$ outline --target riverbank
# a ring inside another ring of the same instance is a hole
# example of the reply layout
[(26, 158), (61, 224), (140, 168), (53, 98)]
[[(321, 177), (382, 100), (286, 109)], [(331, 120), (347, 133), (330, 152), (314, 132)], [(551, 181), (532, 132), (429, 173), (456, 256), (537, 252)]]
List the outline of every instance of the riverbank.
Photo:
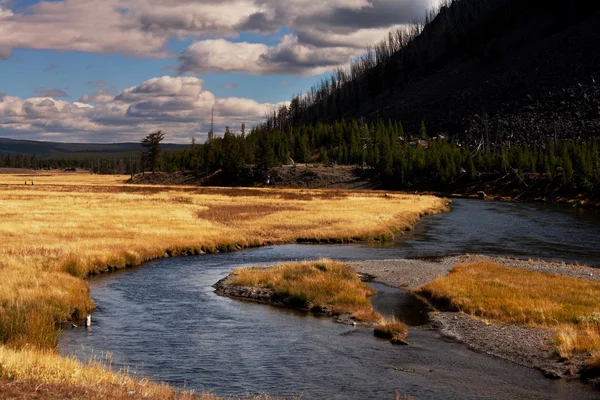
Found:
[[(546, 377), (572, 379), (581, 377), (581, 373), (586, 367), (590, 357), (581, 353), (574, 353), (562, 358), (558, 353), (556, 346), (556, 332), (549, 328), (529, 327), (477, 318), (461, 312), (442, 312), (436, 311), (430, 315), (430, 329), (436, 329), (442, 336), (465, 343), (469, 348), (531, 368), (539, 369)], [(414, 290), (447, 275), (456, 264), (483, 262), (492, 262), (499, 265), (532, 271), (600, 282), (600, 275), (597, 269), (557, 262), (547, 262), (539, 260), (521, 260), (473, 255), (460, 256), (426, 260), (400, 260), (366, 261), (350, 263), (358, 272), (371, 275), (374, 281), (398, 288)]]

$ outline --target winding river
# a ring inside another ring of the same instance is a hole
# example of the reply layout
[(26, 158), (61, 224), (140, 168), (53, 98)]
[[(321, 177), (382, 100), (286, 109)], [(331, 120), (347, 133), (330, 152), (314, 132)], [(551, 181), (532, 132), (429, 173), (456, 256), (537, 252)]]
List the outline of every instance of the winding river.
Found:
[(117, 368), (128, 366), (130, 371), (183, 388), (209, 391), (222, 395), (265, 393), (276, 395), (301, 395), (303, 399), (337, 398), (342, 399), (393, 398), (396, 393), (417, 398), (474, 399), (490, 398), (521, 399), (598, 398), (600, 394), (582, 383), (548, 380), (536, 371), (469, 350), (465, 345), (442, 340), (437, 332), (418, 327), (424, 322), (418, 305), (400, 291), (380, 285), (373, 303), (378, 311), (387, 314), (410, 310), (401, 316), (414, 327), (410, 334), (410, 346), (394, 346), (373, 337), (371, 330), (350, 327), (322, 318), (216, 296), (211, 286), (236, 267), (321, 257), (349, 260), (432, 257), (469, 253), (475, 253), (570, 261), (600, 267), (600, 215), (594, 212), (544, 205), (505, 203), (458, 199), (454, 201), (452, 212), (423, 219), (414, 230), (393, 243), (384, 245), (283, 245), (223, 254), (157, 260), (137, 269), (101, 276), (90, 280), (92, 295), (97, 305), (93, 328), (65, 330), (60, 343), (61, 353), (75, 355), (84, 359), (95, 357), (110, 363)]

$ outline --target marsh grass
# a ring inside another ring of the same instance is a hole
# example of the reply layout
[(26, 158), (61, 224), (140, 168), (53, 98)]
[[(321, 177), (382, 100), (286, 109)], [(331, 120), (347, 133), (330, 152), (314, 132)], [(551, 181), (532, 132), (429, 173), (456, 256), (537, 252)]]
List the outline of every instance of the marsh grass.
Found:
[(319, 308), (325, 308), (337, 313), (349, 313), (357, 320), (367, 322), (379, 321), (382, 316), (373, 311), (369, 298), (377, 291), (367, 284), (362, 282), (355, 271), (347, 265), (327, 259), (322, 260), (280, 264), (272, 267), (252, 267), (235, 270), (232, 285), (241, 286), (267, 288), (274, 291), (276, 295), (283, 297), (290, 297)]
[(457, 265), (449, 275), (418, 288), (416, 293), (429, 299), (435, 304), (445, 309), (463, 312), (490, 320), (519, 324), (527, 326), (552, 328), (556, 333), (554, 342), (558, 354), (563, 357), (568, 357), (574, 353), (596, 353), (600, 351), (600, 283), (591, 281), (501, 266), (490, 262), (477, 262), (479, 263)]

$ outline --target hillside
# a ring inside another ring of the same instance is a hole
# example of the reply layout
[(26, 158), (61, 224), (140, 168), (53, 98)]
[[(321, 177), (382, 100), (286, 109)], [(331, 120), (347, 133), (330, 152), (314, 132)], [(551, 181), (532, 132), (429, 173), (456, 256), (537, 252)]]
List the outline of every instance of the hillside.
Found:
[(598, 135), (600, 131), (600, 28), (600, 3), (580, 0), (569, 1), (473, 0), (454, 0), (427, 16), (423, 24), (391, 33), (389, 38), (376, 45), (351, 67), (350, 71), (341, 71), (306, 94), (293, 100), (291, 108), (273, 116), (264, 126), (298, 126), (303, 124), (330, 123), (342, 119), (364, 118), (367, 122), (392, 119), (402, 121), (407, 132), (416, 133), (422, 120), (432, 134), (445, 134), (470, 141), (485, 139), (488, 143), (527, 142), (552, 138), (577, 139)]

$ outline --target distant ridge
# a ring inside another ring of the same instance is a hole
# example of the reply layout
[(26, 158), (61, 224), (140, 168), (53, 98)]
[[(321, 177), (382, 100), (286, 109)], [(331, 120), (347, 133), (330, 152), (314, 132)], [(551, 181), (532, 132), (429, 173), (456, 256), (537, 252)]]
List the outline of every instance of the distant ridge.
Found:
[[(14, 155), (19, 154), (34, 155), (39, 158), (87, 158), (93, 156), (112, 157), (110, 156), (118, 157), (128, 154), (141, 152), (142, 148), (140, 143), (66, 143), (0, 138), (0, 155), (12, 154)], [(165, 150), (181, 150), (190, 146), (179, 144), (162, 144), (161, 147)]]

